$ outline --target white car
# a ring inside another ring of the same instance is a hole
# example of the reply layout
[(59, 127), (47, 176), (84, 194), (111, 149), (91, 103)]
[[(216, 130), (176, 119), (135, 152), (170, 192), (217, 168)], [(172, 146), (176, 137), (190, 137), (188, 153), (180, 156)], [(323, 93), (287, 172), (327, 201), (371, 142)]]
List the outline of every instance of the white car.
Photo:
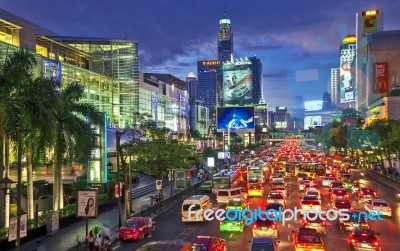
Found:
[(311, 190), (307, 190), (304, 195), (306, 196), (309, 195), (315, 196), (317, 197), (319, 201), (321, 201), (321, 197), (320, 192), (316, 189), (309, 189)]
[(386, 216), (391, 217), (392, 215), (392, 211), (388, 204), (385, 200), (379, 199), (371, 199), (373, 200), (368, 200), (364, 205), (365, 210), (369, 212), (380, 212), (380, 214)]
[(322, 186), (329, 187), (331, 182), (336, 180), (334, 179), (336, 178), (330, 177), (325, 177), (322, 182)]
[(286, 195), (280, 191), (277, 191), (273, 190), (271, 191), (270, 191), (267, 197), (267, 204), (272, 203), (279, 203), (283, 205), (286, 205), (285, 201), (286, 199)]
[(321, 209), (321, 202), (318, 200), (317, 200), (315, 196), (304, 196), (303, 200), (301, 202), (301, 208), (305, 211), (309, 211), (311, 210), (316, 211), (320, 211)]

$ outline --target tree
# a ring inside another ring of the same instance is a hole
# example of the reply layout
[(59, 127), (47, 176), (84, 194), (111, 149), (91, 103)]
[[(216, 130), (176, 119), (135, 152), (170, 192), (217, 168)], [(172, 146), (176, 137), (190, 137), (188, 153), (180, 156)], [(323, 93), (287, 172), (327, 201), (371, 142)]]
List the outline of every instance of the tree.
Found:
[[(74, 82), (64, 86), (56, 93), (51, 101), (53, 107), (51, 112), (54, 119), (54, 135), (52, 139), (52, 144), (54, 148), (54, 153), (53, 190), (53, 210), (57, 211), (63, 207), (62, 171), (61, 171), (64, 159), (68, 159), (77, 158), (81, 156), (88, 158), (95, 144), (95, 137), (91, 125), (100, 125), (102, 117), (93, 105), (79, 101), (83, 98), (84, 92), (84, 86)], [(86, 118), (90, 122), (85, 122)]]
[[(170, 135), (170, 130), (165, 127), (160, 127), (152, 120), (149, 119), (142, 122), (139, 127), (143, 135), (147, 136), (147, 140), (142, 140), (133, 146), (133, 151), (136, 157), (136, 164), (140, 170), (151, 175), (155, 175), (158, 179), (162, 179), (166, 176), (168, 171), (174, 168), (184, 168), (188, 167), (192, 164), (189, 160), (194, 153), (191, 149), (190, 145), (183, 143), (176, 139), (173, 139)], [(160, 195), (163, 196), (163, 192), (161, 188)]]

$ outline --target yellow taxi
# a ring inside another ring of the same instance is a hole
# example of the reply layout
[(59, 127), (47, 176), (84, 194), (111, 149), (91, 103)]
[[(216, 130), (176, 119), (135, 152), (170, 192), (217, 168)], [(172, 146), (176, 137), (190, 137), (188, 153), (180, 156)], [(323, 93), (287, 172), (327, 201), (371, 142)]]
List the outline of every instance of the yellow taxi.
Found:
[(262, 185), (261, 184), (257, 184), (253, 183), (254, 184), (248, 185), (248, 196), (251, 197), (262, 197), (264, 194), (264, 189)]
[(226, 210), (233, 209), (237, 209), (242, 211), (243, 210), (248, 208), (248, 205), (246, 201), (242, 199), (238, 198), (233, 198), (233, 199), (229, 201), (226, 207)]

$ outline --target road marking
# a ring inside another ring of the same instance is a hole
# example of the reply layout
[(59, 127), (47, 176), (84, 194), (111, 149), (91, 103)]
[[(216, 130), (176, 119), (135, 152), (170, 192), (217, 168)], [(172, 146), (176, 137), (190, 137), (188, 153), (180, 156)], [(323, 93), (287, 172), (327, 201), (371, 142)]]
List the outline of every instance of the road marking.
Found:
[(181, 239), (179, 240), (183, 241), (201, 225), (202, 224), (197, 224), (197, 225), (190, 227), (187, 228), (182, 231), (175, 239), (176, 240)]

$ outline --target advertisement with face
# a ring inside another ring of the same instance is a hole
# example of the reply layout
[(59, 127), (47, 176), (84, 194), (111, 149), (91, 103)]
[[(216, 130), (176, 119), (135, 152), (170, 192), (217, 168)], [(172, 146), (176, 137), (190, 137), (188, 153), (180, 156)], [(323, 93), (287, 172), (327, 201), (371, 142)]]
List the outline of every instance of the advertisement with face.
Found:
[(228, 68), (223, 70), (223, 97), (224, 103), (234, 103), (235, 101), (252, 100), (253, 87), (252, 78), (252, 72), (250, 68), (244, 69), (238, 69), (238, 67), (244, 67), (242, 66), (232, 66), (232, 68)]
[(223, 130), (224, 129), (234, 129), (238, 130), (243, 129), (254, 129), (254, 107), (217, 107), (217, 129)]
[(345, 61), (341, 63), (340, 70), (340, 97), (341, 103), (349, 102), (354, 101), (354, 97), (352, 97), (349, 100), (350, 96), (348, 95), (346, 99), (346, 89), (348, 94), (351, 88), (351, 93), (353, 89), (352, 84), (351, 69), (351, 65), (352, 61)]
[(322, 122), (322, 119), (320, 115), (316, 116), (305, 116), (304, 121), (304, 129), (306, 130), (310, 128), (315, 128), (313, 127), (321, 126)]
[(78, 191), (77, 202), (77, 217), (97, 217), (97, 190), (80, 190), (82, 191)]

